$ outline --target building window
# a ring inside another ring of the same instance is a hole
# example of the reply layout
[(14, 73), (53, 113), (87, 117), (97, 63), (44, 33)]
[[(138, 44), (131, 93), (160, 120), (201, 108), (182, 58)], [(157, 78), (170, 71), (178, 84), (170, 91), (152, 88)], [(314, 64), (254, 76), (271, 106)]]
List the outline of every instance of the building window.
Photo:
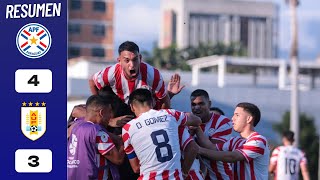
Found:
[(69, 57), (67, 58), (71, 58), (80, 56), (80, 48), (78, 47), (69, 47), (68, 50), (69, 51), (68, 54)]
[(104, 48), (93, 48), (92, 51), (92, 56), (97, 57), (105, 57), (105, 52)]
[(96, 35), (97, 36), (104, 36), (105, 34), (105, 26), (103, 25), (93, 25), (92, 34)]
[(68, 26), (68, 30), (69, 34), (80, 34), (81, 30), (81, 25), (79, 24), (69, 24)]
[(81, 1), (79, 0), (71, 0), (71, 9), (73, 10), (77, 10), (81, 9)]
[(105, 12), (106, 10), (106, 6), (107, 6), (105, 2), (101, 1), (94, 1), (93, 6), (94, 11), (96, 11)]

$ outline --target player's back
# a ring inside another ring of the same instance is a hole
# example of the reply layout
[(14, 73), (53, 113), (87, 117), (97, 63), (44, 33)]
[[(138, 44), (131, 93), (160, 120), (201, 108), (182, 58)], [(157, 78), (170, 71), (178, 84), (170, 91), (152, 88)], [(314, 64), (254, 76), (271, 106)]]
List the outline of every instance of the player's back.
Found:
[(293, 146), (281, 146), (274, 150), (279, 152), (277, 152), (273, 153), (278, 155), (277, 160), (276, 179), (279, 180), (294, 180), (299, 179), (300, 164), (305, 162), (306, 160), (303, 152), (299, 149)]
[(125, 143), (126, 153), (130, 153), (130, 145), (140, 162), (140, 174), (145, 180), (153, 177), (168, 177), (169, 179), (182, 178), (180, 161), (181, 155), (179, 142), (178, 129), (179, 125), (184, 123), (186, 120), (185, 114), (174, 110), (160, 110), (158, 111), (153, 109), (144, 113), (124, 126), (123, 138)]

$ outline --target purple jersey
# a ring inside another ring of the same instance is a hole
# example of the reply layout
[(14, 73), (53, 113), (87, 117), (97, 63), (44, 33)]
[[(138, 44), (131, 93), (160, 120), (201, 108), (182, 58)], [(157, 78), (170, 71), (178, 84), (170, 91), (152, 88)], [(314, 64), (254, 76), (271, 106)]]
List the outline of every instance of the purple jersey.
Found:
[(114, 146), (114, 145), (111, 139), (101, 126), (84, 120), (78, 120), (72, 130), (71, 135), (68, 141), (68, 157), (67, 159), (68, 177), (69, 180), (77, 180), (100, 179), (107, 179), (108, 173), (107, 175), (108, 167), (107, 161), (103, 155), (110, 151)]

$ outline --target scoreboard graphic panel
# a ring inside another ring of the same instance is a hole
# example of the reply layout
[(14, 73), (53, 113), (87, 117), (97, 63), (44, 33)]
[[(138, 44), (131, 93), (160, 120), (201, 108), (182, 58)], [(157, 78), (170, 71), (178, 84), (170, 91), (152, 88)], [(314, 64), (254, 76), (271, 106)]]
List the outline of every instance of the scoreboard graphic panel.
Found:
[(2, 0), (0, 3), (0, 24), (1, 28), (0, 45), (1, 54), (0, 57), (0, 69), (1, 81), (0, 90), (2, 130), (0, 138), (1, 140), (1, 155), (0, 157), (2, 164), (0, 172), (0, 179), (66, 179), (67, 175), (66, 149), (67, 135), (66, 137), (67, 85), (67, 1), (49, 0), (34, 0), (30, 1), (16, 0)]

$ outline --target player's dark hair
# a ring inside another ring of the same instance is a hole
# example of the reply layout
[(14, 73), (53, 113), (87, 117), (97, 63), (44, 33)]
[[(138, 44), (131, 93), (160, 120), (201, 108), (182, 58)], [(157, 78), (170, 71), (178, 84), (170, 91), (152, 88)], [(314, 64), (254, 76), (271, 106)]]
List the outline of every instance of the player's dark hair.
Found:
[(140, 104), (144, 104), (146, 103), (151, 106), (153, 101), (152, 95), (150, 91), (147, 89), (137, 89), (135, 90), (130, 94), (129, 99), (129, 104), (131, 104), (137, 102)]
[(259, 123), (261, 116), (261, 114), (259, 108), (255, 105), (251, 103), (245, 102), (241, 102), (243, 103), (239, 103), (236, 107), (240, 107), (244, 109), (244, 111), (248, 112), (253, 118), (254, 123), (254, 127)]
[(220, 108), (216, 107), (210, 107), (210, 111), (216, 111), (220, 113), (218, 114), (225, 115), (225, 114)]
[(282, 133), (282, 136), (286, 138), (286, 139), (292, 143), (293, 141), (294, 143), (294, 132), (293, 132), (289, 130), (285, 131)]
[(210, 100), (209, 97), (208, 93), (206, 93), (208, 92), (202, 89), (198, 89), (196, 90), (191, 93), (191, 97), (195, 97), (202, 96), (209, 100)]
[(126, 41), (124, 42), (119, 46), (118, 51), (119, 55), (120, 55), (122, 51), (129, 51), (135, 53), (139, 53), (139, 49), (138, 45), (131, 41)]
[(89, 97), (86, 102), (86, 108), (93, 107), (103, 108), (109, 105), (111, 105), (112, 111), (115, 112), (118, 107), (118, 103), (114, 103), (116, 102), (116, 97), (113, 95), (109, 95), (101, 96), (97, 95), (93, 95)]

